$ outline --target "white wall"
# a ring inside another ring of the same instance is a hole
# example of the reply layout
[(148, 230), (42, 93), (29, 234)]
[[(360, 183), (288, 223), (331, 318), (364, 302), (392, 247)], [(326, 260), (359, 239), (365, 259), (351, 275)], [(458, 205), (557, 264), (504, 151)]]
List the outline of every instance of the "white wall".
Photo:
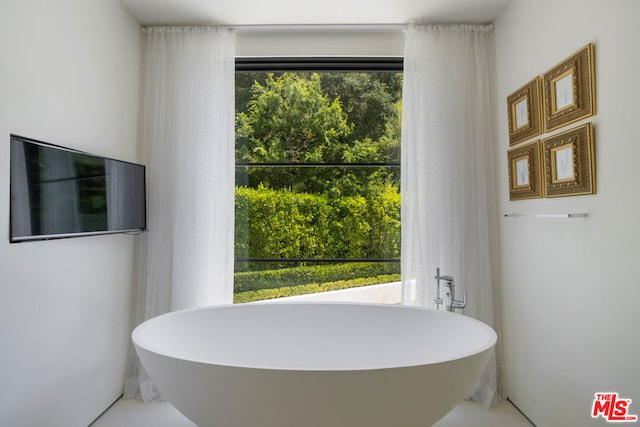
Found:
[(0, 406), (0, 426), (86, 426), (120, 395), (123, 383), (129, 328), (129, 304), (132, 284), (135, 237), (118, 235), (14, 244), (8, 244), (9, 214), (9, 134), (14, 133), (128, 161), (136, 161), (139, 58), (139, 26), (121, 7), (118, 1), (90, 0), (3, 0), (0, 15)]
[(400, 29), (387, 29), (351, 31), (347, 30), (337, 31), (305, 30), (298, 29), (288, 31), (284, 30), (278, 31), (244, 31), (237, 31), (236, 56), (336, 56), (343, 55), (366, 56), (402, 56), (404, 52), (404, 32)]
[[(602, 391), (618, 392), (623, 397), (632, 398), (631, 413), (640, 414), (640, 340), (638, 335), (640, 290), (640, 189), (635, 170), (640, 157), (640, 139), (638, 131), (640, 87), (637, 82), (640, 66), (638, 47), (640, 40), (640, 3), (636, 0), (513, 0), (495, 21), (497, 57), (500, 207), (502, 213), (555, 213), (588, 212), (588, 219), (502, 218), (500, 222), (503, 335), (509, 396), (539, 427), (604, 425), (604, 419), (592, 420), (590, 414), (594, 393)], [(595, 43), (597, 107), (599, 114), (590, 120), (595, 124), (597, 195), (508, 202), (506, 153), (508, 146), (506, 96), (534, 77), (541, 74), (590, 42)]]

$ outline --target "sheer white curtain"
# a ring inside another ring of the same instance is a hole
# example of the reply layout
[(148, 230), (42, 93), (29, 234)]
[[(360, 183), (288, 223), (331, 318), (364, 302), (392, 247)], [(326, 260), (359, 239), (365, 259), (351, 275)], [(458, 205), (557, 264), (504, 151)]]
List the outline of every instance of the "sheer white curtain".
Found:
[[(468, 292), (468, 304), (464, 313), (497, 328), (497, 316), (494, 312), (494, 285), (497, 274), (497, 213), (494, 194), (495, 188), (493, 108), (494, 74), (493, 30), (491, 26), (432, 26), (412, 25), (406, 30), (402, 131), (402, 254), (403, 303), (433, 307), (436, 268), (441, 267), (441, 274), (452, 275), (456, 281), (456, 298), (461, 300), (464, 291)], [(497, 395), (496, 363), (494, 358), (480, 382), (468, 397), (489, 406)]]
[[(133, 316), (136, 323), (169, 311), (205, 305), (232, 303), (233, 291), (234, 171), (234, 118), (235, 34), (229, 30), (206, 27), (158, 27), (144, 29), (143, 40), (141, 134), (142, 162), (147, 165), (148, 231), (140, 239), (138, 270), (138, 288)], [(157, 391), (131, 351), (128, 376), (125, 387), (125, 397), (138, 396), (147, 401), (157, 397)]]

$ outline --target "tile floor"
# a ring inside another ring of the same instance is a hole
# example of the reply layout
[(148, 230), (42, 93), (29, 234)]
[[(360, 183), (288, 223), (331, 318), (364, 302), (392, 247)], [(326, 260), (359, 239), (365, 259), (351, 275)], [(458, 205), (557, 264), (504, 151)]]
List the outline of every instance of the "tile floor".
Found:
[[(195, 425), (187, 419), (168, 402), (153, 402), (145, 404), (133, 399), (121, 400), (117, 402), (97, 420), (90, 427), (195, 427)], [(459, 405), (443, 419), (432, 427), (532, 427), (531, 423), (508, 401), (500, 401), (496, 408), (487, 410), (475, 403), (465, 401)]]

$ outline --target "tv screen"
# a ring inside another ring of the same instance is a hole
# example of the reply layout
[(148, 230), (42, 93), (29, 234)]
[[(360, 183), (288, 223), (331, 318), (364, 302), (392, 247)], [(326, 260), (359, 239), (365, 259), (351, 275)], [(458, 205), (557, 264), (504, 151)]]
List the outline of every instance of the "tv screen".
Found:
[(10, 141), (10, 242), (17, 242), (82, 236), (87, 235), (139, 231), (146, 230), (145, 166), (102, 157), (11, 134)]

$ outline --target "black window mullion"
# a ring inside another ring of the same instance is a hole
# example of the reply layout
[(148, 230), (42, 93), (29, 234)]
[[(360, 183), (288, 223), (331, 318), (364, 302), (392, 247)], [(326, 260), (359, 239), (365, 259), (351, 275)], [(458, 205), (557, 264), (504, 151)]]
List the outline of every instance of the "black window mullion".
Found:
[(297, 263), (301, 262), (308, 263), (356, 263), (369, 262), (392, 263), (400, 262), (400, 258), (236, 258), (234, 262), (253, 262), (276, 263)]
[(274, 168), (278, 167), (289, 168), (319, 168), (323, 167), (338, 168), (366, 168), (377, 167), (396, 168), (400, 167), (400, 163), (396, 162), (366, 163), (250, 163), (236, 162), (236, 168), (252, 167), (265, 168)]
[(236, 60), (236, 72), (278, 72), (295, 71), (302, 72), (306, 71), (329, 72), (403, 72), (403, 57), (306, 57), (302, 58), (294, 57), (238, 57)]

